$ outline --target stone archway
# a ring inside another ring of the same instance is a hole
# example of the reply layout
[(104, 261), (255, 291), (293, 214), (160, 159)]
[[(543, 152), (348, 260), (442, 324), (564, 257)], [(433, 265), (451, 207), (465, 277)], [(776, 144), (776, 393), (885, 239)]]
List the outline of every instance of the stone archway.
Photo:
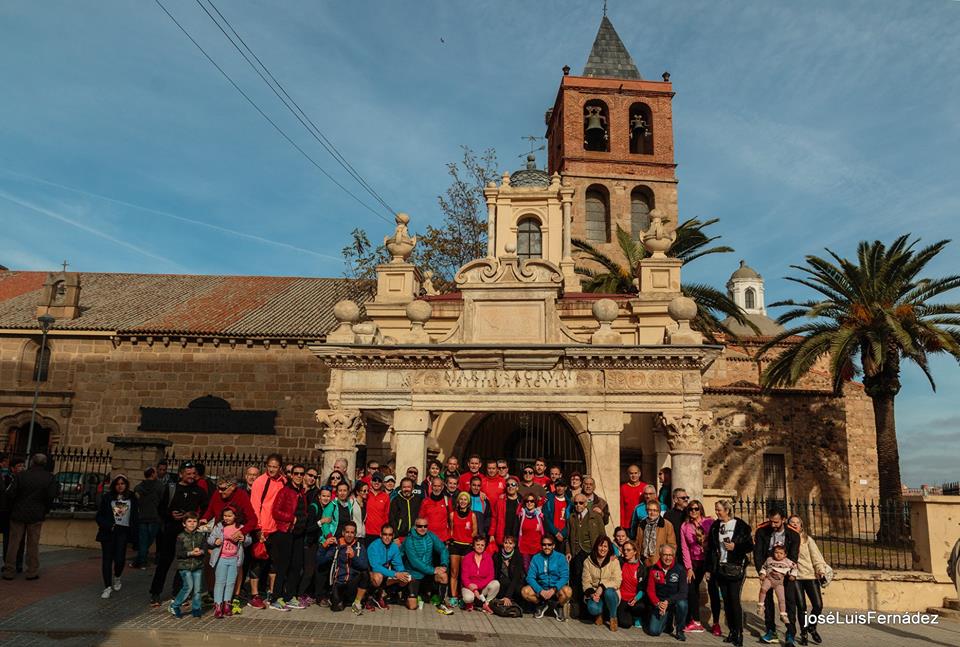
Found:
[[(22, 455), (26, 452), (26, 445), (31, 415), (31, 411), (24, 411), (0, 419), (0, 442), (6, 445), (7, 451)], [(34, 424), (33, 452), (44, 452), (49, 453), (50, 448), (58, 443), (60, 438), (60, 428), (57, 422), (53, 419), (43, 415), (37, 412)]]
[(532, 464), (537, 457), (544, 457), (548, 465), (559, 465), (566, 475), (574, 471), (586, 472), (586, 457), (580, 440), (574, 429), (562, 415), (548, 412), (497, 412), (484, 415), (464, 443), (464, 456), (478, 454), (485, 458), (507, 458), (512, 473), (517, 474), (522, 466)]

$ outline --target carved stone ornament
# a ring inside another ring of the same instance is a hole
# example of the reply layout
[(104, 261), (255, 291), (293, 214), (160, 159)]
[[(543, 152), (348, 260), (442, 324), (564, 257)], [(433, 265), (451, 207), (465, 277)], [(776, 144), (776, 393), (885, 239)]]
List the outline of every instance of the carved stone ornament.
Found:
[(432, 296), (439, 294), (439, 291), (434, 287), (432, 279), (434, 274), (432, 270), (427, 270), (423, 273), (422, 290), (425, 295)]
[(665, 252), (670, 249), (676, 238), (676, 234), (675, 230), (668, 230), (668, 224), (664, 222), (662, 215), (655, 208), (651, 213), (651, 223), (648, 229), (642, 236), (642, 242), (646, 250), (650, 253), (652, 258), (665, 258)]
[(666, 430), (668, 444), (671, 452), (703, 453), (703, 437), (705, 429), (711, 424), (714, 414), (710, 411), (695, 411), (678, 414), (661, 414), (660, 423)]
[(530, 259), (522, 260), (512, 255), (506, 255), (499, 258), (485, 258), (472, 261), (463, 266), (454, 278), (457, 286), (481, 284), (515, 283), (532, 284), (540, 283), (555, 285), (562, 284), (563, 278), (561, 271), (554, 263), (539, 259)]
[(361, 444), (365, 444), (365, 425), (359, 410), (351, 409), (340, 409), (326, 410), (320, 409), (315, 412), (316, 418), (323, 429), (321, 447), (325, 449), (339, 448), (344, 449), (352, 449)]
[(403, 213), (398, 213), (395, 218), (397, 225), (394, 233), (390, 236), (384, 237), (384, 244), (391, 256), (391, 263), (404, 263), (411, 254), (417, 242), (416, 236), (410, 237), (407, 226), (410, 220), (409, 214)]

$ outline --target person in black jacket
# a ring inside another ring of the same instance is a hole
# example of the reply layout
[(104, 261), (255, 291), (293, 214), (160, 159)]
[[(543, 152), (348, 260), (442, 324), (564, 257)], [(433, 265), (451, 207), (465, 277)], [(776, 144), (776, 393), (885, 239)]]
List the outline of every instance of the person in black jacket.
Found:
[[(179, 465), (179, 480), (175, 483), (169, 483), (162, 494), (159, 508), (162, 524), (157, 543), (157, 564), (150, 589), (151, 605), (156, 607), (160, 606), (160, 598), (170, 566), (176, 558), (176, 543), (177, 537), (183, 529), (183, 520), (188, 512), (199, 515), (205, 507), (206, 498), (202, 490), (196, 483), (197, 473), (194, 465), (190, 462), (184, 462)], [(181, 587), (179, 571), (174, 579), (174, 592), (178, 592)]]
[(287, 607), (293, 609), (301, 609), (311, 602), (308, 598), (309, 591), (305, 591), (300, 588), (305, 557), (304, 553), (305, 537), (307, 529), (308, 507), (306, 496), (303, 490), (303, 485), (306, 468), (301, 464), (294, 464), (287, 486), (296, 492), (296, 504), (293, 524), (290, 529), (291, 540), (290, 551), (290, 559), (286, 579), (286, 593), (284, 597)]
[(400, 483), (400, 493), (390, 501), (389, 516), (389, 522), (395, 529), (396, 537), (398, 541), (407, 536), (412, 529), (413, 523), (418, 516), (422, 499), (417, 497), (413, 494), (414, 480), (404, 477)]
[(707, 571), (707, 578), (716, 580), (722, 597), (728, 631), (726, 641), (737, 647), (743, 647), (743, 615), (741, 601), (741, 595), (747, 564), (754, 546), (750, 526), (743, 520), (732, 516), (732, 507), (728, 500), (719, 500), (715, 506), (716, 520), (710, 529), (706, 555)]
[(57, 494), (57, 482), (53, 475), (47, 471), (47, 457), (43, 454), (34, 454), (30, 469), (15, 474), (7, 492), (10, 509), (10, 520), (9, 543), (6, 554), (2, 577), (7, 580), (13, 580), (16, 568), (17, 554), (21, 540), (25, 536), (26, 580), (36, 580), (39, 576), (39, 543), (42, 525), (46, 515), (49, 511)]
[(522, 557), (516, 549), (517, 545), (516, 538), (507, 534), (503, 539), (502, 545), (493, 557), (495, 579), (500, 582), (500, 589), (496, 600), (506, 606), (519, 603), (521, 599), (520, 592), (525, 583), (525, 575), (522, 562)]
[(139, 507), (137, 497), (131, 492), (129, 481), (125, 475), (119, 474), (112, 481), (108, 491), (101, 499), (96, 516), (98, 528), (96, 540), (101, 543), (102, 553), (102, 575), (105, 588), (100, 597), (109, 598), (112, 592), (121, 590), (121, 576), (124, 568), (127, 545), (137, 533)]
[[(755, 543), (753, 551), (753, 562), (758, 573), (775, 545), (781, 544), (786, 548), (787, 558), (796, 563), (798, 559), (801, 538), (799, 534), (787, 526), (785, 513), (777, 507), (771, 507), (768, 513), (768, 521), (758, 526), (755, 533)], [(796, 633), (796, 624), (798, 604), (797, 585), (795, 580), (787, 579), (784, 587), (788, 616), (786, 642), (788, 646), (793, 644)], [(776, 623), (777, 616), (772, 589), (765, 598), (764, 617), (766, 633), (761, 637), (761, 641), (766, 643), (777, 642)]]

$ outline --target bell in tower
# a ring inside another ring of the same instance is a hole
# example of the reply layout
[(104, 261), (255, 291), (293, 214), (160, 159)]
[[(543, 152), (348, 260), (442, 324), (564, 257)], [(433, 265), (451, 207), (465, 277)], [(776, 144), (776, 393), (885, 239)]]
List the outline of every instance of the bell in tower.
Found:
[(609, 137), (607, 129), (607, 117), (603, 114), (604, 108), (600, 105), (592, 105), (588, 104), (585, 106), (584, 123), (584, 144), (585, 150), (594, 151), (607, 151), (608, 147)]

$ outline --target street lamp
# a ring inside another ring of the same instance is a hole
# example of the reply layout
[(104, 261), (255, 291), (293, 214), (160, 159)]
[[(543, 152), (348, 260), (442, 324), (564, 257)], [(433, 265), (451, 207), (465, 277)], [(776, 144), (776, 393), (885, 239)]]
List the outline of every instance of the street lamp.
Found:
[(37, 360), (36, 373), (36, 384), (31, 413), (31, 417), (30, 422), (26, 447), (26, 460), (30, 460), (36, 415), (41, 382), (40, 377), (40, 371), (43, 369), (46, 350), (46, 340), (48, 332), (56, 320), (48, 314), (44, 314), (37, 318), (42, 332), (42, 338), (40, 350)]

